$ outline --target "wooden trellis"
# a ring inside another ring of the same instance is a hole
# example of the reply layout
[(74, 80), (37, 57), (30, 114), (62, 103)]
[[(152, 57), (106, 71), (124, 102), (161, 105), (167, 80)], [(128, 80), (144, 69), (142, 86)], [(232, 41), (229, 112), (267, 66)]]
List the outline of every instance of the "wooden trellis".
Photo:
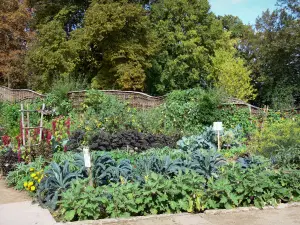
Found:
[[(20, 109), (21, 114), (21, 118), (22, 134), (22, 142), (23, 146), (28, 146), (30, 149), (31, 143), (30, 134), (30, 130), (35, 129), (39, 129), (39, 143), (40, 143), (42, 139), (43, 123), (43, 117), (45, 113), (45, 104), (42, 105), (42, 109), (40, 110), (29, 110), (29, 107), (27, 103), (27, 108), (25, 111), (23, 103), (22, 105), (21, 103), (21, 111)], [(30, 113), (32, 112), (37, 112), (41, 114), (40, 117), (40, 122), (39, 126), (35, 127), (31, 127), (30, 124)], [(28, 129), (27, 141), (26, 143), (26, 132)], [(26, 119), (27, 125), (26, 127), (25, 120), (25, 112), (26, 114)]]

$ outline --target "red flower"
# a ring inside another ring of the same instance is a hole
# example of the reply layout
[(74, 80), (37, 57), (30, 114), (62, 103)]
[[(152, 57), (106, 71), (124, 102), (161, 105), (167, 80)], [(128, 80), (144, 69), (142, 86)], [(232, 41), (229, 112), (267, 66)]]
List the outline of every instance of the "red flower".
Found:
[(3, 136), (2, 137), (2, 141), (4, 145), (4, 146), (8, 146), (10, 144), (11, 140), (9, 136), (5, 135)]
[(56, 123), (57, 123), (56, 119), (52, 121), (52, 130), (54, 134), (56, 130)]
[(47, 135), (47, 143), (50, 144), (51, 138), (52, 136), (51, 131), (48, 130)]
[(71, 121), (69, 117), (65, 122), (66, 127), (67, 129), (67, 133), (69, 137), (70, 135), (70, 127)]

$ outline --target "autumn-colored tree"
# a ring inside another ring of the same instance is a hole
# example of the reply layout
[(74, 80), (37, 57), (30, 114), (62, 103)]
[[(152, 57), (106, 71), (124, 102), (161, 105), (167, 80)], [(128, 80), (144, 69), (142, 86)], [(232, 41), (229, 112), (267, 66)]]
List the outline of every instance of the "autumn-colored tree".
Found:
[(26, 6), (26, 2), (15, 0), (2, 0), (0, 3), (0, 44), (0, 81), (2, 85), (6, 85), (9, 87), (22, 87), (26, 86), (26, 80), (23, 67), (24, 63), (24, 52), (26, 48), (28, 40), (30, 39), (31, 33), (28, 29), (28, 22), (30, 18), (30, 10)]

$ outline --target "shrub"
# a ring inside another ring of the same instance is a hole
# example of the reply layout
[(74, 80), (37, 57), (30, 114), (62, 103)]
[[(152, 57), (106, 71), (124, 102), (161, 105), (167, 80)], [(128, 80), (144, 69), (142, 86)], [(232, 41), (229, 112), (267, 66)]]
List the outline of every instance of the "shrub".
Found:
[(253, 152), (258, 152), (264, 155), (268, 156), (275, 155), (278, 150), (282, 147), (287, 148), (297, 145), (295, 144), (300, 144), (300, 120), (293, 121), (292, 119), (284, 119), (279, 122), (269, 123), (265, 123), (263, 128), (259, 131), (255, 132), (250, 143), (249, 150)]
[(253, 132), (256, 128), (256, 123), (257, 119), (255, 115), (250, 115), (249, 110), (244, 108), (239, 108), (234, 105), (229, 105), (218, 110), (217, 113), (217, 120), (223, 122), (224, 129), (226, 130), (233, 129), (237, 127), (240, 127), (240, 136), (242, 137), (246, 137)]
[(176, 130), (180, 131), (181, 135), (187, 135), (196, 134), (200, 132), (204, 126), (210, 126), (215, 120), (217, 115), (218, 107), (221, 101), (220, 94), (217, 90), (205, 90), (198, 88), (187, 90), (174, 91), (167, 95), (165, 107), (165, 117), (164, 121), (167, 127), (171, 127)]
[(112, 132), (118, 131), (124, 129), (124, 118), (126, 118), (126, 113), (128, 108), (126, 103), (120, 101), (114, 96), (106, 94), (98, 90), (88, 90), (85, 95), (85, 97), (83, 105), (83, 109), (89, 113), (96, 114), (99, 121), (101, 121), (102, 125), (107, 131)]
[(13, 137), (17, 136), (20, 130), (20, 114), (19, 109), (20, 111), (20, 106), (21, 105), (12, 103), (4, 102), (5, 103), (0, 103), (0, 121), (1, 127), (5, 129), (5, 133), (11, 137)]
[(279, 166), (290, 166), (297, 169), (300, 169), (300, 145), (294, 145), (296, 146), (286, 147), (288, 148), (281, 147), (277, 149), (275, 154), (273, 158), (275, 164), (276, 164)]

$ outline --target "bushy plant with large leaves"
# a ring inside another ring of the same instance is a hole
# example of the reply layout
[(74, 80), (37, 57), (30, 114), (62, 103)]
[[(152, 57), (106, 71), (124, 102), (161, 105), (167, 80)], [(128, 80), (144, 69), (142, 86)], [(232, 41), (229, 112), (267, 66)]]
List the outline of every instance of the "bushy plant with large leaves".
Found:
[(216, 149), (217, 147), (216, 145), (215, 134), (211, 127), (206, 127), (203, 132), (199, 135), (196, 135), (188, 137), (184, 137), (180, 140), (177, 143), (177, 145), (181, 150), (189, 152), (192, 152), (196, 150), (203, 149)]
[(190, 212), (196, 212), (202, 210), (202, 204), (199, 197), (203, 195), (204, 181), (203, 177), (193, 173), (181, 174), (171, 179), (167, 179), (161, 175), (151, 173), (149, 176), (145, 177), (145, 182), (141, 187), (139, 183), (116, 184), (111, 187), (108, 187), (107, 191), (112, 197), (106, 210), (110, 217), (121, 217), (168, 213), (176, 213), (189, 211)]
[(91, 219), (95, 220), (107, 217), (107, 214), (104, 207), (108, 204), (109, 199), (103, 195), (103, 188), (97, 187), (89, 186), (87, 178), (83, 180), (75, 180), (67, 191), (62, 193), (60, 202), (58, 202), (60, 206), (58, 212), (59, 218), (65, 221), (87, 220), (91, 220)]
[(44, 177), (40, 183), (37, 193), (37, 198), (40, 204), (41, 204), (51, 209), (51, 210), (55, 210), (57, 206), (57, 200), (59, 200), (61, 193), (65, 191), (70, 187), (71, 183), (74, 179), (79, 179), (83, 178), (83, 175), (78, 172), (71, 172), (70, 169), (69, 164), (66, 160), (61, 166), (54, 162), (51, 163), (48, 170), (46, 171), (45, 172)]
[(191, 156), (191, 161), (189, 167), (189, 168), (193, 170), (200, 175), (204, 176), (207, 179), (211, 177), (218, 177), (218, 172), (220, 167), (224, 165), (226, 161), (220, 153), (215, 150), (211, 149), (213, 150), (202, 150), (194, 151)]
[(132, 171), (132, 167), (129, 160), (125, 159), (120, 161), (120, 162), (115, 161), (110, 155), (105, 154), (97, 158), (94, 163), (93, 174), (94, 181), (96, 185), (100, 186), (105, 185), (107, 185), (111, 183), (116, 183), (121, 181), (121, 179), (129, 180), (131, 179)]
[(134, 171), (133, 169), (134, 177), (135, 179), (141, 182), (143, 181), (144, 177), (150, 175), (148, 174), (154, 173), (162, 175), (166, 177), (173, 177), (178, 174), (179, 174), (180, 171), (184, 172), (187, 168), (184, 163), (181, 159), (171, 159), (170, 156), (164, 155), (166, 156), (161, 157), (155, 156), (157, 155), (151, 155), (153, 156), (146, 157), (142, 157), (137, 160), (134, 166)]

